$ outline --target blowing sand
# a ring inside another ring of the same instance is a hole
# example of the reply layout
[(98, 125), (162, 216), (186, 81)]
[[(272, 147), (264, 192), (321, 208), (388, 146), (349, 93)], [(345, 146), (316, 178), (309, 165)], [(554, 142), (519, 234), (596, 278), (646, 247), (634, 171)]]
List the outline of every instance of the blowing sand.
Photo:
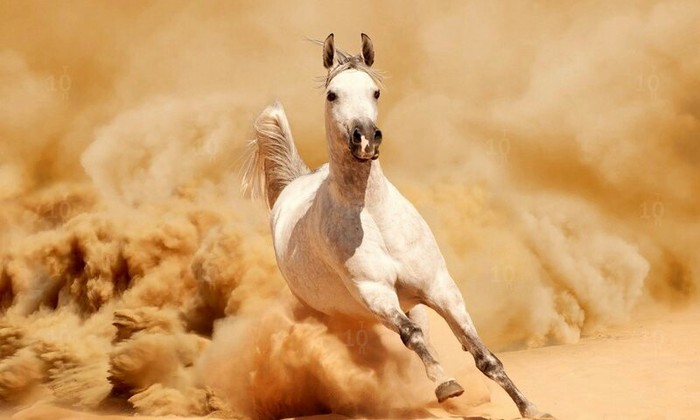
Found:
[[(535, 349), (498, 353), (510, 375), (531, 398), (560, 419), (583, 420), (642, 419), (667, 420), (696, 418), (700, 409), (700, 351), (700, 308), (694, 307), (637, 320), (623, 327), (606, 328), (594, 335), (584, 337), (576, 344), (552, 346)], [(463, 396), (444, 405), (430, 404), (420, 413), (415, 413), (415, 418), (519, 419), (517, 411), (509, 397), (495, 384), (482, 377), (467, 358), (455, 352), (447, 352), (450, 356), (442, 359), (462, 383), (469, 386)], [(21, 420), (68, 419), (97, 419), (154, 418), (144, 416), (130, 417), (88, 414), (62, 409), (44, 402), (24, 408), (16, 408), (14, 414), (5, 414), (6, 418)], [(454, 347), (455, 342), (446, 328), (442, 328), (437, 317), (431, 317), (434, 343), (444, 356), (446, 348)], [(324, 415), (303, 418), (325, 420), (349, 418), (341, 415)]]
[[(697, 385), (688, 374), (697, 371), (697, 310), (673, 312), (697, 305), (700, 282), (700, 126), (699, 4), (695, 0), (532, 3), (359, 1), (309, 2), (0, 2), (0, 401), (10, 412), (36, 404), (87, 412), (127, 414), (274, 418), (334, 412), (357, 417), (401, 417), (434, 408), (432, 389), (419, 362), (391, 334), (361, 325), (342, 325), (315, 317), (293, 300), (277, 269), (264, 206), (241, 197), (238, 173), (255, 115), (277, 98), (284, 104), (299, 151), (312, 169), (326, 160), (322, 93), (313, 80), (323, 74), (320, 48), (303, 37), (322, 38), (334, 31), (337, 47), (357, 52), (362, 31), (373, 37), (377, 68), (387, 73), (379, 107), (379, 125), (384, 134), (381, 163), (385, 173), (418, 208), (432, 228), (484, 342), (502, 355), (509, 373), (536, 403), (564, 419), (589, 418), (696, 418)], [(495, 389), (491, 406), (479, 406), (490, 391), (449, 336), (437, 332), (436, 342), (448, 368), (463, 372), (467, 392), (455, 405), (469, 413), (514, 418), (514, 407)]]

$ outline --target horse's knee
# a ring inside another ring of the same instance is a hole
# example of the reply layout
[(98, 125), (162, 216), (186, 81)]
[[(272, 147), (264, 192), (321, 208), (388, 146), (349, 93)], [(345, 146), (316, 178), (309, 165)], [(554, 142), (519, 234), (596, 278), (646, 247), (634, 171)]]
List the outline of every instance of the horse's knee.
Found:
[(399, 329), (399, 334), (402, 341), (404, 345), (410, 349), (414, 349), (417, 345), (423, 341), (423, 335), (422, 331), (418, 326), (411, 322), (406, 322), (401, 325)]
[(422, 329), (412, 322), (406, 322), (399, 327), (399, 334), (404, 345), (409, 349), (416, 352), (426, 366), (428, 375), (433, 381), (437, 376), (430, 371), (430, 366), (434, 366), (439, 365), (437, 361), (430, 353), (426, 345)]
[(503, 371), (503, 365), (501, 361), (494, 355), (490, 351), (486, 350), (487, 351), (479, 351), (474, 354), (475, 363), (478, 369), (484, 374), (489, 377), (495, 376), (499, 374)]

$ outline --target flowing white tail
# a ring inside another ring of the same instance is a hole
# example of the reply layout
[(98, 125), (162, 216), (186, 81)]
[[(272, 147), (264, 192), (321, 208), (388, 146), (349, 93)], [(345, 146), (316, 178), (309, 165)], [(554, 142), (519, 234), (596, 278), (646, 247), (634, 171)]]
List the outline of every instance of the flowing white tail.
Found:
[(249, 146), (251, 150), (245, 164), (242, 186), (243, 192), (254, 198), (262, 198), (271, 209), (282, 190), (292, 181), (302, 175), (309, 173), (309, 169), (300, 156), (295, 146), (287, 118), (281, 103), (277, 101), (263, 110), (256, 120), (254, 125), (256, 138), (250, 142)]

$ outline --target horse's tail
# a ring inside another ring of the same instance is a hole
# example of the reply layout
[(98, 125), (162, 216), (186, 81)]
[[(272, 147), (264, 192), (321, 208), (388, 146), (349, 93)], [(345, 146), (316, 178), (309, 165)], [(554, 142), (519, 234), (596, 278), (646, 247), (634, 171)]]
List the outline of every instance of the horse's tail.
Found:
[(242, 186), (243, 192), (254, 198), (264, 198), (269, 208), (272, 208), (278, 196), (289, 183), (300, 176), (309, 173), (309, 169), (300, 156), (295, 146), (285, 112), (281, 104), (277, 101), (263, 110), (254, 123), (255, 137), (249, 144), (250, 151), (245, 164)]

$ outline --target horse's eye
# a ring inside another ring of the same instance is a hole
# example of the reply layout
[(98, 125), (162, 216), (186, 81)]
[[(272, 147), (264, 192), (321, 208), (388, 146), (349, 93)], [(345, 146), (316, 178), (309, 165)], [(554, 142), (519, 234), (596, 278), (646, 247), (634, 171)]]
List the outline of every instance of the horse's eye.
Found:
[(337, 97), (337, 96), (334, 92), (330, 91), (327, 94), (327, 99), (329, 102), (333, 102)]
[(378, 90), (377, 89), (374, 93), (374, 97), (375, 99), (379, 99), (380, 95), (380, 91)]

